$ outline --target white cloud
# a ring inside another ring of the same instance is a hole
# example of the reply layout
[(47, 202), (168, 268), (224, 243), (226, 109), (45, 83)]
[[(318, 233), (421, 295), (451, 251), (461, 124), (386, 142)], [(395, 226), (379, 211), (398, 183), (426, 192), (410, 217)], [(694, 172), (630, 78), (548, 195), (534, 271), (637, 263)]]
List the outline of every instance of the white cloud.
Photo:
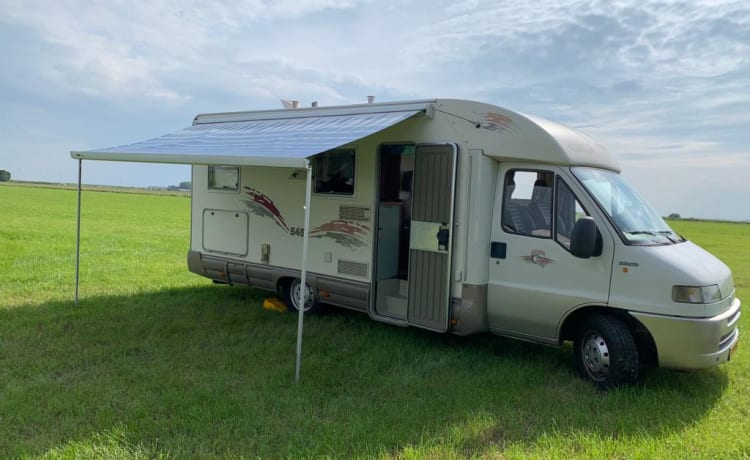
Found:
[(280, 17), (287, 17), (296, 18), (326, 10), (347, 9), (354, 8), (359, 2), (355, 0), (308, 0), (304, 1), (294, 0), (277, 0), (277, 1), (262, 2), (263, 10), (263, 15), (271, 18)]
[[(46, 112), (39, 129), (55, 134), (42, 145), (26, 131), (9, 132), (0, 148), (25, 148), (43, 153), (69, 143), (68, 149), (103, 142), (85, 129), (102, 132), (103, 114), (117, 114), (106, 129), (113, 130), (132, 113), (149, 120), (129, 125), (127, 135), (150, 136), (176, 128), (174, 119), (188, 122), (196, 112), (277, 107), (280, 97), (331, 105), (363, 101), (366, 95), (376, 95), (379, 100), (431, 97), (459, 97), (483, 100), (580, 127), (620, 157), (627, 168), (681, 166), (676, 161), (694, 161), (696, 172), (711, 164), (727, 167), (723, 175), (736, 175), (746, 153), (750, 75), (750, 9), (744, 1), (698, 0), (665, 2), (654, 0), (508, 2), (493, 0), (436, 1), (396, 0), (246, 0), (242, 1), (154, 0), (146, 3), (119, 1), (93, 3), (74, 0), (51, 2), (5, 2), (0, 10), (0, 48), (9, 69), (0, 74), (0, 109), (15, 118), (19, 99)], [(734, 195), (749, 195), (747, 186), (728, 178)], [(112, 143), (133, 141), (139, 138), (117, 138)], [(683, 177), (682, 187), (691, 188), (691, 182)]]
[(217, 77), (229, 76), (234, 63), (218, 53), (230, 53), (246, 44), (260, 49), (261, 39), (252, 35), (252, 24), (261, 20), (292, 19), (326, 10), (352, 8), (357, 2), (344, 0), (320, 0), (301, 2), (288, 1), (274, 2), (250, 1), (207, 4), (203, 2), (158, 2), (140, 3), (124, 2), (97, 4), (82, 2), (65, 2), (35, 5), (30, 2), (9, 5), (2, 14), (0, 21), (23, 25), (33, 30), (40, 40), (55, 49), (55, 55), (40, 68), (41, 76), (67, 90), (93, 96), (131, 99), (134, 95), (166, 102), (181, 102), (191, 97), (182, 88), (185, 84), (170, 84), (175, 80), (180, 81), (180, 73), (196, 71)]

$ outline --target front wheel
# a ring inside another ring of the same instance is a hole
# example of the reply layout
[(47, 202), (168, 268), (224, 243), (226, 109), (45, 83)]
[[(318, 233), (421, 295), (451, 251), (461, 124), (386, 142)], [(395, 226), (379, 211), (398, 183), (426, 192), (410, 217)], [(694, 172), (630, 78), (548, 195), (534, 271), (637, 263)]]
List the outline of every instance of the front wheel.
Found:
[[(301, 284), (301, 280), (296, 278), (290, 282), (286, 283), (283, 289), (283, 298), (289, 311), (296, 312), (299, 310), (299, 300)], [(315, 292), (310, 286), (306, 284), (305, 289), (304, 313), (318, 314), (322, 312), (320, 303)]]
[(592, 382), (602, 389), (606, 389), (634, 383), (638, 380), (639, 372), (639, 362), (637, 346), (632, 334), (623, 321), (612, 315), (595, 314), (585, 318), (578, 330), (575, 337), (574, 344), (575, 362), (583, 378)]

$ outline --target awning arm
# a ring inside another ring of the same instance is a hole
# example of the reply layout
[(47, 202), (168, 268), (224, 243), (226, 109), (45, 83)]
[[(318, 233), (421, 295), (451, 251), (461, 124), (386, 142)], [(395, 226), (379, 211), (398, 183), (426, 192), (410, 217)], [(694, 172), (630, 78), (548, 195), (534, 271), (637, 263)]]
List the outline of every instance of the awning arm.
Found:
[(310, 162), (307, 158), (305, 161), (305, 167), (307, 171), (305, 204), (304, 213), (304, 225), (303, 244), (301, 274), (300, 286), (298, 304), (298, 326), (296, 356), (295, 375), (295, 382), (299, 382), (300, 376), (303, 328), (304, 308), (306, 303), (307, 291), (307, 287), (306, 283), (308, 250), (310, 213), (312, 181), (312, 171)]
[(82, 160), (78, 159), (78, 175), (77, 198), (77, 217), (76, 240), (76, 256), (75, 279), (75, 306), (78, 306), (79, 302), (79, 281), (80, 259), (80, 241), (81, 219), (81, 206), (82, 174)]

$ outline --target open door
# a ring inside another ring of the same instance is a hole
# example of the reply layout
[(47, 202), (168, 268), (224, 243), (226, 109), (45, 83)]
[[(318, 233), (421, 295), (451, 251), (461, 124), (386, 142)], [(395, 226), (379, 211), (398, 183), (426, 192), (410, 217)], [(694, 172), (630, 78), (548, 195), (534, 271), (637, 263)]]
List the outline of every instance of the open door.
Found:
[(416, 148), (415, 156), (409, 249), (407, 322), (411, 325), (436, 331), (444, 332), (448, 330), (448, 316), (450, 303), (451, 265), (457, 147), (451, 143), (440, 145), (421, 145)]

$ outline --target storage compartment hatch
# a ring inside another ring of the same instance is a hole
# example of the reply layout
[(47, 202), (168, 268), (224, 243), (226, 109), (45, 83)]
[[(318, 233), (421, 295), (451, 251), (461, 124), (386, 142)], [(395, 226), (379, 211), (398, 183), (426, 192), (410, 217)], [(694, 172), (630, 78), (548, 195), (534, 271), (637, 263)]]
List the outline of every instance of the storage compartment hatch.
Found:
[(247, 212), (206, 209), (203, 212), (203, 237), (202, 241), (203, 249), (207, 251), (240, 256), (245, 256), (248, 252), (248, 236), (249, 220)]

